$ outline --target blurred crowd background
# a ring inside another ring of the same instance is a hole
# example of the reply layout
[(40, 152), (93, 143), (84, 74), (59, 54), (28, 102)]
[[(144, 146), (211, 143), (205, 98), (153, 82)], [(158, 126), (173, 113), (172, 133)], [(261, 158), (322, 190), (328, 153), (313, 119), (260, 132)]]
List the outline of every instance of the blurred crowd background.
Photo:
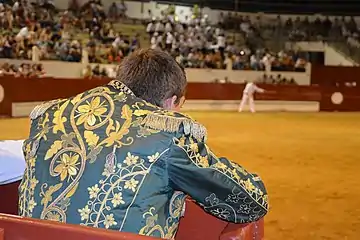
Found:
[[(0, 75), (9, 74), (27, 76), (40, 76), (45, 73), (42, 65), (36, 62), (47, 60), (54, 60), (70, 62), (81, 62), (87, 65), (81, 74), (85, 77), (112, 77), (116, 76), (116, 66), (102, 69), (101, 64), (119, 64), (123, 58), (136, 49), (149, 47), (169, 52), (184, 68), (198, 68), (240, 70), (263, 70), (269, 67), (275, 71), (287, 71), (304, 72), (309, 61), (309, 54), (292, 48), (285, 48), (286, 43), (300, 41), (322, 41), (333, 45), (355, 59), (360, 57), (359, 47), (360, 47), (358, 26), (353, 17), (306, 16), (287, 18), (272, 14), (272, 18), (259, 13), (255, 18), (253, 13), (245, 13), (263, 9), (268, 10), (275, 6), (268, 1), (254, 1), (250, 3), (241, 1), (204, 1), (194, 4), (189, 0), (183, 3), (192, 6), (191, 14), (180, 16), (175, 10), (175, 5), (170, 5), (156, 17), (150, 9), (144, 13), (144, 18), (140, 20), (128, 17), (126, 1), (116, 1), (106, 7), (101, 0), (80, 1), (70, 0), (66, 9), (58, 9), (55, 3), (49, 0), (0, 0), (0, 58), (31, 60), (37, 63), (16, 65), (3, 62), (0, 67)], [(295, 83), (295, 80), (265, 74), (262, 78), (264, 82), (283, 83)], [(208, 15), (201, 13), (204, 7), (219, 9), (218, 21), (210, 23)], [(276, 11), (289, 13), (288, 5), (283, 5)], [(296, 8), (296, 1), (290, 1), (290, 5)], [(86, 63), (97, 63), (92, 67)]]

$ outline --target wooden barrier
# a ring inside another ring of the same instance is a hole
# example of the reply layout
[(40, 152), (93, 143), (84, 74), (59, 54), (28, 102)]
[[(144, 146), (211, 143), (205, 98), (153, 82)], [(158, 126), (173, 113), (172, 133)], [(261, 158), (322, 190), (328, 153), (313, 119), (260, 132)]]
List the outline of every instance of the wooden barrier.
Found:
[[(0, 115), (11, 116), (12, 108), (13, 103), (46, 101), (59, 98), (64, 98), (72, 96), (89, 89), (108, 83), (110, 80), (102, 79), (64, 79), (42, 78), (33, 79), (8, 77), (1, 77), (0, 84), (4, 90), (4, 97), (0, 104)], [(187, 90), (187, 99), (192, 100), (240, 100), (244, 84), (199, 83), (189, 83)], [(263, 100), (305, 101), (320, 101), (321, 96), (319, 87), (315, 86), (278, 85), (261, 85), (266, 89), (273, 91), (275, 93), (267, 93), (256, 96), (256, 99)]]
[(331, 66), (314, 66), (311, 72), (311, 84), (319, 84), (321, 87), (321, 92), (322, 98), (320, 108), (321, 111), (360, 111), (360, 67)]
[[(216, 83), (189, 83), (188, 85), (186, 97), (191, 100), (241, 100), (242, 92), (246, 84), (238, 84), (228, 83), (224, 84)], [(272, 100), (295, 101), (320, 101), (321, 95), (320, 88), (317, 86), (309, 86), (287, 85), (281, 85), (259, 84), (259, 86), (269, 91), (269, 93), (259, 94), (254, 97), (258, 100)]]
[[(35, 102), (46, 101), (59, 98), (66, 98), (72, 96), (89, 89), (108, 83), (110, 79), (65, 79), (43, 78), (36, 78), (32, 79), (26, 78), (16, 78), (9, 76), (0, 78), (0, 115), (7, 116), (12, 116), (12, 106), (14, 103)], [(259, 100), (302, 101), (309, 101), (320, 102), (320, 111), (359, 111), (360, 107), (358, 103), (360, 99), (360, 84), (356, 87), (349, 87), (342, 85), (335, 85), (327, 84), (306, 86), (290, 85), (267, 85), (262, 84), (260, 86), (272, 92), (263, 94), (259, 94), (254, 97)], [(240, 100), (244, 84), (237, 84), (229, 83), (225, 84), (215, 83), (196, 83), (192, 82), (188, 84), (186, 97), (190, 100)]]
[[(143, 239), (147, 239), (136, 235), (120, 234), (115, 235), (113, 231), (94, 231), (93, 228), (86, 228), (69, 225), (54, 223), (30, 219), (15, 218), (14, 215), (17, 215), (18, 193), (18, 188), (20, 181), (5, 185), (0, 185), (0, 196), (7, 196), (0, 198), (0, 240), (1, 240), (1, 229), (5, 229), (5, 234), (6, 240), (39, 240), (46, 239), (52, 234), (63, 231), (62, 239), (68, 238), (68, 240), (83, 239), (114, 239), (115, 236), (118, 239), (126, 239), (130, 240)], [(197, 205), (191, 200), (187, 198), (185, 216), (181, 219), (177, 235), (176, 240), (229, 240), (235, 238), (239, 240), (262, 240), (264, 236), (264, 225), (263, 220), (250, 224), (234, 224), (225, 222), (214, 217), (206, 213)], [(4, 216), (3, 213), (11, 214), (14, 216)], [(100, 237), (98, 236), (106, 232), (104, 236)], [(90, 230), (92, 234), (85, 233)], [(30, 230), (30, 225), (34, 226)]]
[(34, 219), (17, 217), (12, 215), (0, 214), (0, 240), (46, 240), (50, 239), (55, 240), (76, 240), (80, 239), (93, 240), (144, 240), (159, 239), (157, 238), (147, 237), (129, 233), (122, 233), (108, 230), (89, 227), (59, 223), (50, 221), (46, 221)]

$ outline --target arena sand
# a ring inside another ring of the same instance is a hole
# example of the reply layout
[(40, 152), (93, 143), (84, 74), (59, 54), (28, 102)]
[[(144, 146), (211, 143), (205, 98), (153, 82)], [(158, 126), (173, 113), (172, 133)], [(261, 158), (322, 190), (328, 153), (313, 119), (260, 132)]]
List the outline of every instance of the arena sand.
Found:
[[(204, 112), (189, 113), (208, 127), (209, 137), (208, 145), (220, 156), (225, 156), (239, 163), (251, 171), (258, 173), (264, 180), (269, 193), (271, 209), (265, 220), (265, 234), (267, 240), (288, 240), (292, 239), (309, 240), (327, 239), (342, 240), (355, 240), (360, 239), (360, 173), (360, 114), (334, 113), (316, 113), (312, 114), (298, 113), (266, 113), (248, 114)], [(28, 135), (28, 119), (0, 119), (0, 139), (21, 139)]]

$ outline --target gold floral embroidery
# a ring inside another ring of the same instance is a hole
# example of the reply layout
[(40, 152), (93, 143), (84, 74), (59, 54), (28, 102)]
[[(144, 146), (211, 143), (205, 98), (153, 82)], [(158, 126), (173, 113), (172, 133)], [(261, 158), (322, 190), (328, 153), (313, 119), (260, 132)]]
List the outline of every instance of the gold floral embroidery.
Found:
[(89, 194), (89, 198), (92, 199), (96, 198), (98, 194), (100, 191), (99, 186), (98, 188), (98, 184), (97, 184), (93, 186), (88, 188)]
[(29, 202), (28, 203), (28, 208), (30, 212), (32, 212), (34, 208), (37, 204), (34, 200), (34, 198), (31, 198)]
[(76, 175), (78, 171), (77, 164), (78, 166), (79, 155), (69, 155), (65, 153), (64, 153), (61, 158), (58, 165), (55, 167), (54, 172), (60, 174), (60, 180), (63, 181), (67, 176), (68, 178), (68, 180)]
[(34, 176), (30, 181), (30, 189), (33, 190), (34, 190), (36, 186), (39, 182)]
[(158, 222), (158, 214), (155, 214), (156, 208), (152, 207), (145, 213), (143, 215), (143, 219), (144, 217), (146, 222), (145, 226), (140, 229), (139, 234), (149, 236), (155, 236), (166, 239), (173, 239), (176, 233), (184, 204), (185, 198), (185, 194), (181, 192), (175, 192), (172, 197), (170, 201), (169, 210), (169, 214), (165, 221), (165, 225), (161, 226)]
[[(204, 156), (199, 153), (199, 149), (193, 145), (197, 144), (191, 137), (188, 140), (188, 144), (183, 145), (183, 141), (179, 139), (175, 138), (173, 139), (174, 143), (186, 153), (191, 161), (198, 167), (203, 168), (209, 168), (213, 169), (222, 173), (227, 177), (231, 179), (247, 192), (249, 195), (265, 209), (267, 209), (268, 205), (267, 198), (263, 198), (263, 193), (259, 194), (258, 190), (248, 177), (246, 180), (241, 179), (240, 173), (247, 177), (248, 173), (236, 164), (229, 162), (229, 166), (220, 161), (213, 153), (209, 151), (206, 145), (205, 146), (206, 152)], [(214, 163), (211, 165), (209, 165), (209, 160), (208, 162), (207, 156), (212, 156)]]
[(62, 147), (62, 141), (58, 140), (54, 141), (54, 142), (46, 153), (45, 158), (45, 160), (47, 160), (54, 156)]
[(252, 191), (257, 190), (253, 184), (250, 180), (250, 179), (245, 180), (247, 181), (241, 180), (241, 182), (245, 187), (248, 192), (254, 192)]
[(44, 183), (42, 186), (41, 192), (40, 194), (43, 198), (42, 197), (41, 203), (42, 205), (47, 206), (50, 201), (51, 203), (52, 199), (52, 195), (61, 188), (63, 184), (61, 183), (57, 184), (53, 186), (50, 186), (46, 192), (43, 190), (48, 186), (47, 183)]
[(83, 93), (81, 93), (77, 95), (71, 100), (72, 105), (73, 104), (74, 105), (81, 100), (81, 99), (83, 95)]
[(178, 144), (180, 146), (184, 146), (185, 144), (186, 138), (183, 136), (179, 139)]
[(89, 215), (91, 211), (92, 210), (90, 210), (88, 205), (86, 205), (83, 209), (79, 209), (78, 212), (80, 213), (81, 221), (87, 220), (89, 219)]
[(94, 147), (97, 146), (99, 140), (99, 136), (92, 131), (84, 131), (84, 137), (86, 141), (90, 147)]
[[(19, 215), (26, 217), (31, 217), (35, 207), (37, 206), (34, 196), (35, 196), (35, 188), (39, 182), (36, 178), (35, 173), (36, 157), (36, 153), (31, 147), (34, 143), (31, 141), (24, 142), (24, 144), (26, 167), (22, 181), (19, 188), (20, 192), (19, 201)], [(39, 134), (37, 138), (41, 137)]]
[(152, 163), (153, 162), (159, 157), (159, 153), (158, 152), (154, 154), (155, 155), (149, 156), (147, 157), (149, 162)]
[(118, 193), (114, 194), (114, 196), (111, 202), (113, 205), (113, 207), (116, 207), (121, 204), (125, 204), (125, 200), (124, 202), (121, 191), (120, 193)]
[[(109, 87), (100, 87), (77, 95), (71, 99), (64, 99), (46, 103), (36, 109), (33, 113), (33, 131), (36, 135), (27, 140), (24, 149), (26, 155), (27, 167), (20, 189), (19, 211), (22, 216), (32, 216), (33, 210), (41, 211), (41, 218), (62, 222), (66, 222), (66, 212), (71, 203), (71, 198), (78, 190), (79, 183), (87, 165), (95, 162), (99, 154), (110, 147), (114, 147), (114, 151), (122, 146), (132, 144), (136, 136), (128, 136), (131, 126), (136, 131), (141, 128), (139, 136), (144, 137), (160, 132), (156, 130), (143, 128), (140, 124), (143, 120), (142, 116), (147, 112), (151, 112), (153, 108), (160, 109), (142, 101), (130, 106), (122, 103), (118, 105), (118, 101), (122, 102), (134, 96), (131, 91), (119, 83), (113, 83), (114, 87), (121, 91), (111, 91)], [(131, 206), (132, 202), (125, 202), (126, 198), (123, 198), (123, 190), (135, 198), (145, 176), (149, 171), (150, 166), (160, 158), (161, 154), (155, 153), (142, 159), (129, 153), (125, 159), (121, 159), (118, 164), (114, 152), (107, 157), (103, 174), (104, 178), (95, 185), (89, 187), (89, 201), (83, 208), (78, 210), (79, 216), (85, 225), (97, 226), (101, 224), (105, 227), (113, 228), (116, 226), (121, 228), (126, 219), (126, 214), (122, 223), (114, 221), (109, 209), (123, 205)], [(48, 139), (53, 141), (42, 159), (49, 161), (49, 177), (53, 177), (55, 184), (50, 186), (42, 181), (39, 195), (33, 195), (39, 183), (35, 176), (36, 154), (41, 140), (41, 144), (49, 144)], [(113, 120), (112, 115), (120, 109), (121, 120)], [(150, 106), (150, 110), (144, 109)], [(133, 119), (134, 116), (139, 118)]]
[(47, 220), (54, 221), (55, 221), (59, 222), (61, 218), (61, 217), (58, 213), (54, 213), (50, 212), (47, 216)]
[(209, 167), (209, 161), (207, 157), (205, 156), (199, 156), (199, 164), (200, 166), (205, 168), (208, 167)]
[(105, 116), (102, 115), (107, 111), (107, 107), (105, 103), (105, 101), (101, 102), (100, 101), (100, 97), (96, 96), (98, 97), (95, 97), (89, 102), (83, 105), (80, 105), (77, 109), (77, 111), (78, 115), (74, 117), (77, 118), (76, 125), (80, 125), (84, 123), (85, 122), (90, 126), (94, 126), (98, 118), (101, 122), (101, 118)]
[(65, 129), (64, 124), (67, 120), (67, 118), (62, 116), (64, 115), (63, 114), (70, 101), (68, 100), (61, 104), (61, 105), (58, 110), (57, 109), (54, 113), (53, 121), (52, 122), (54, 123), (53, 132), (55, 134), (59, 131), (61, 131), (63, 133), (65, 133)]
[(139, 182), (140, 181), (138, 181), (133, 178), (125, 182), (125, 184), (124, 188), (126, 189), (133, 190), (131, 191), (135, 192), (137, 186)]
[(35, 157), (31, 157), (28, 161), (29, 166), (31, 167), (35, 167), (36, 159)]
[(130, 153), (128, 153), (126, 159), (125, 157), (124, 163), (128, 166), (134, 165), (138, 162), (139, 158), (138, 156), (135, 156)]
[(106, 215), (104, 222), (104, 225), (106, 229), (107, 229), (112, 226), (117, 225), (117, 223), (114, 218), (113, 214), (108, 214), (110, 215)]
[(124, 201), (123, 192), (125, 191), (127, 195), (132, 194), (131, 201), (136, 197), (138, 192), (145, 177), (148, 174), (151, 167), (168, 149), (161, 153), (155, 153), (142, 159), (138, 156), (128, 153), (123, 161), (117, 162), (117, 158), (106, 157), (112, 161), (112, 163), (104, 166), (103, 178), (96, 184), (88, 188), (89, 194), (89, 200), (83, 208), (78, 210), (83, 225), (97, 227), (102, 225), (106, 228), (112, 228), (116, 227), (121, 229), (126, 219), (126, 215), (121, 223), (116, 221), (110, 211), (120, 205), (128, 205), (126, 212), (130, 209), (132, 203)]

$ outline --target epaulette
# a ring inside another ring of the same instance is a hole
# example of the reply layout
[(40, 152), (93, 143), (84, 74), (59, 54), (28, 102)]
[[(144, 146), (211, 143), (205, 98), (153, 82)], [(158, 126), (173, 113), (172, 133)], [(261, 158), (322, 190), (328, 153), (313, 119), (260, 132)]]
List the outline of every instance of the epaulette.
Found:
[(47, 102), (41, 103), (43, 104), (38, 105), (31, 111), (30, 115), (30, 119), (33, 120), (37, 119), (37, 118), (45, 113), (48, 109), (56, 104), (61, 102), (65, 100), (63, 99), (59, 99), (55, 100), (52, 100)]
[(191, 135), (199, 141), (206, 141), (207, 131), (205, 127), (201, 124), (192, 119), (191, 118), (181, 114), (174, 114), (172, 115), (164, 113), (158, 113), (154, 112), (148, 114), (144, 119), (142, 123), (144, 126), (152, 129), (157, 130), (169, 132), (178, 132), (182, 124), (186, 135)]

